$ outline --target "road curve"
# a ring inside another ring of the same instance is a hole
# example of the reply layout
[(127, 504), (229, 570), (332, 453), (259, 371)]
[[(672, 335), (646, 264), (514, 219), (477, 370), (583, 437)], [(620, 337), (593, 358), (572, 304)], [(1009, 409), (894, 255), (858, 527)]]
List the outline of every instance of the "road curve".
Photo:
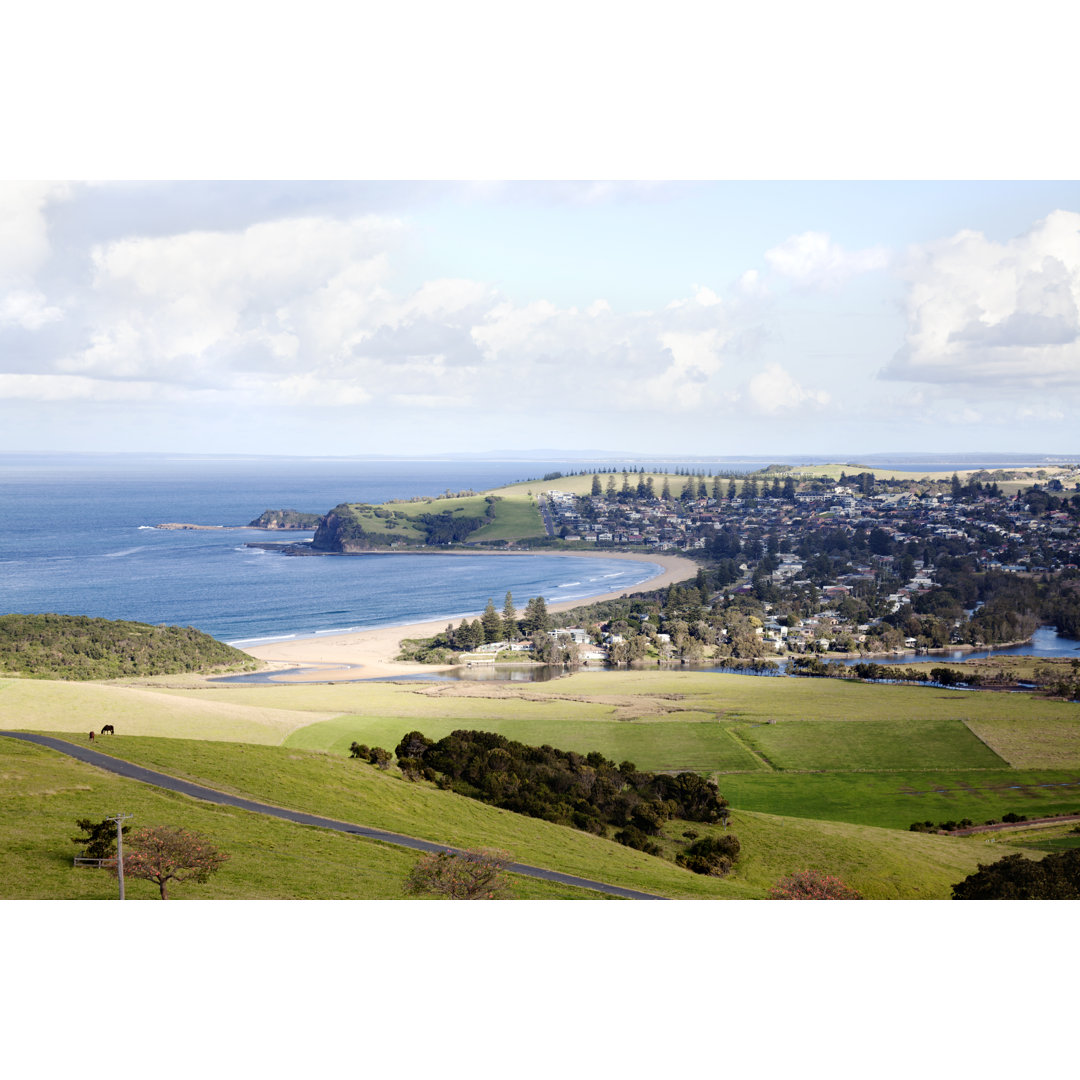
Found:
[[(115, 774), (208, 802), (272, 816), (299, 824), (325, 828), (426, 852), (455, 851), (461, 850), (446, 845), (391, 832), (279, 807), (236, 796), (161, 773), (54, 737), (24, 732), (0, 731), (0, 735), (33, 743), (61, 752), (83, 762)], [(519, 863), (510, 863), (506, 869), (521, 875), (596, 891), (618, 898), (646, 900), (667, 899), (660, 896)]]

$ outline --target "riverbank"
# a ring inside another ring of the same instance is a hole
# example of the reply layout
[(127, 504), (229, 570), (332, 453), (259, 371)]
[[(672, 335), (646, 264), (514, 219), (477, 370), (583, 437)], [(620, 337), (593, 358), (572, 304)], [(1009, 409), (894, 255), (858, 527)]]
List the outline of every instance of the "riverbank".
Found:
[[(341, 634), (327, 634), (240, 648), (256, 659), (265, 661), (281, 673), (274, 675), (274, 682), (321, 682), (330, 677), (338, 681), (410, 675), (443, 671), (449, 667), (398, 662), (401, 640), (430, 637), (446, 629), (452, 617), (444, 616), (423, 622), (375, 628)], [(630, 594), (652, 591), (695, 577), (699, 565), (687, 557), (662, 554), (641, 554), (621, 552), (545, 552), (541, 554), (580, 558), (600, 557), (656, 564), (662, 568), (658, 575), (634, 586), (590, 597), (548, 605), (549, 611), (560, 612)], [(500, 553), (499, 557), (511, 557), (527, 553)], [(500, 597), (492, 597), (498, 606)]]

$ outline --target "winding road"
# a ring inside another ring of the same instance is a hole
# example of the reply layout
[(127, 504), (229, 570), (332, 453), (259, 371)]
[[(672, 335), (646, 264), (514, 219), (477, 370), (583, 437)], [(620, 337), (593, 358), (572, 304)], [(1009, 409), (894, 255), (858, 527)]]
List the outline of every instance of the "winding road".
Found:
[[(0, 731), (0, 735), (33, 743), (58, 751), (85, 763), (126, 778), (138, 781), (208, 802), (272, 816), (298, 824), (325, 828), (424, 852), (459, 851), (450, 846), (391, 832), (279, 807), (236, 796), (161, 773), (54, 737), (24, 732)], [(587, 889), (623, 899), (654, 900), (667, 899), (660, 896), (524, 864), (512, 863), (506, 867), (511, 872), (543, 880)]]

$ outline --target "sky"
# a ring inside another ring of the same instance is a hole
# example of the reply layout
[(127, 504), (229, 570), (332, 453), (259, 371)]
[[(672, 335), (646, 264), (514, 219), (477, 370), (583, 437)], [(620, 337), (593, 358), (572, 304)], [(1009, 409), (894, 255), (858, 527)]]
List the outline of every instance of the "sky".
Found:
[(44, 3), (13, 10), (0, 52), (0, 93), (10, 102), (0, 146), (0, 450), (396, 456), (540, 451), (686, 456), (834, 456), (923, 451), (1075, 454), (1080, 382), (1080, 183), (1042, 178), (1080, 176), (1072, 131), (1073, 47), (1056, 0), (1032, 0), (1021, 18), (991, 16), (973, 0), (910, 0), (901, 20), (849, 0), (732, 5), (672, 0), (662, 18), (614, 1), (368, 5), (312, 0), (301, 20), (284, 6), (193, 0), (182, 21), (125, 0), (95, 6)]
[(0, 182), (0, 449), (415, 455), (541, 449), (731, 456), (930, 451), (1080, 452), (1075, 423), (1080, 394), (1080, 185), (1075, 182), (580, 181), (152, 182)]

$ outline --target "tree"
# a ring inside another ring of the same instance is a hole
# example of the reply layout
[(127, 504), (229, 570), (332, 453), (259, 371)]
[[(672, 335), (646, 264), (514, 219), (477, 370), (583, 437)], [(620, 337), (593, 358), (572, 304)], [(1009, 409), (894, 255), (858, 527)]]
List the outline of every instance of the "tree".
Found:
[[(99, 822), (94, 822), (87, 818), (75, 820), (76, 827), (88, 835), (72, 837), (73, 842), (80, 845), (85, 845), (84, 856), (93, 859), (108, 859), (116, 856), (116, 821), (112, 819), (105, 819)], [(124, 825), (121, 833), (126, 836), (129, 831), (129, 826)]]
[(602, 493), (602, 489), (601, 482), (597, 474), (592, 474), (591, 493), (592, 496), (600, 496)]
[(787, 876), (779, 880), (769, 891), (768, 899), (779, 900), (861, 900), (861, 895), (837, 877), (820, 873), (814, 870), (804, 870)]
[(489, 849), (459, 851), (442, 851), (424, 855), (414, 865), (405, 882), (405, 892), (409, 895), (432, 894), (450, 899), (502, 899), (510, 896), (509, 885), (505, 877), (505, 868), (513, 858), (508, 852)]
[(550, 629), (551, 622), (544, 598), (541, 596), (531, 598), (526, 607), (523, 620), (523, 628), (526, 634), (530, 635), (546, 631)]
[(405, 778), (414, 781), (420, 778), (424, 766), (423, 759), (427, 751), (434, 743), (420, 732), (414, 730), (404, 736), (395, 749), (395, 754), (399, 766)]
[(167, 885), (169, 881), (203, 883), (226, 862), (229, 856), (215, 847), (209, 841), (195, 833), (180, 828), (168, 826), (155, 826), (138, 830), (127, 843), (124, 850), (123, 871), (125, 877), (139, 878), (156, 883), (159, 887), (161, 900), (168, 900)]
[(518, 619), (511, 592), (507, 591), (502, 615), (503, 627), (503, 632), (506, 639), (512, 642), (516, 641), (519, 636)]
[(489, 598), (487, 605), (481, 618), (481, 623), (483, 630), (483, 642), (492, 643), (500, 641), (503, 633), (503, 620), (493, 604), (493, 600)]

